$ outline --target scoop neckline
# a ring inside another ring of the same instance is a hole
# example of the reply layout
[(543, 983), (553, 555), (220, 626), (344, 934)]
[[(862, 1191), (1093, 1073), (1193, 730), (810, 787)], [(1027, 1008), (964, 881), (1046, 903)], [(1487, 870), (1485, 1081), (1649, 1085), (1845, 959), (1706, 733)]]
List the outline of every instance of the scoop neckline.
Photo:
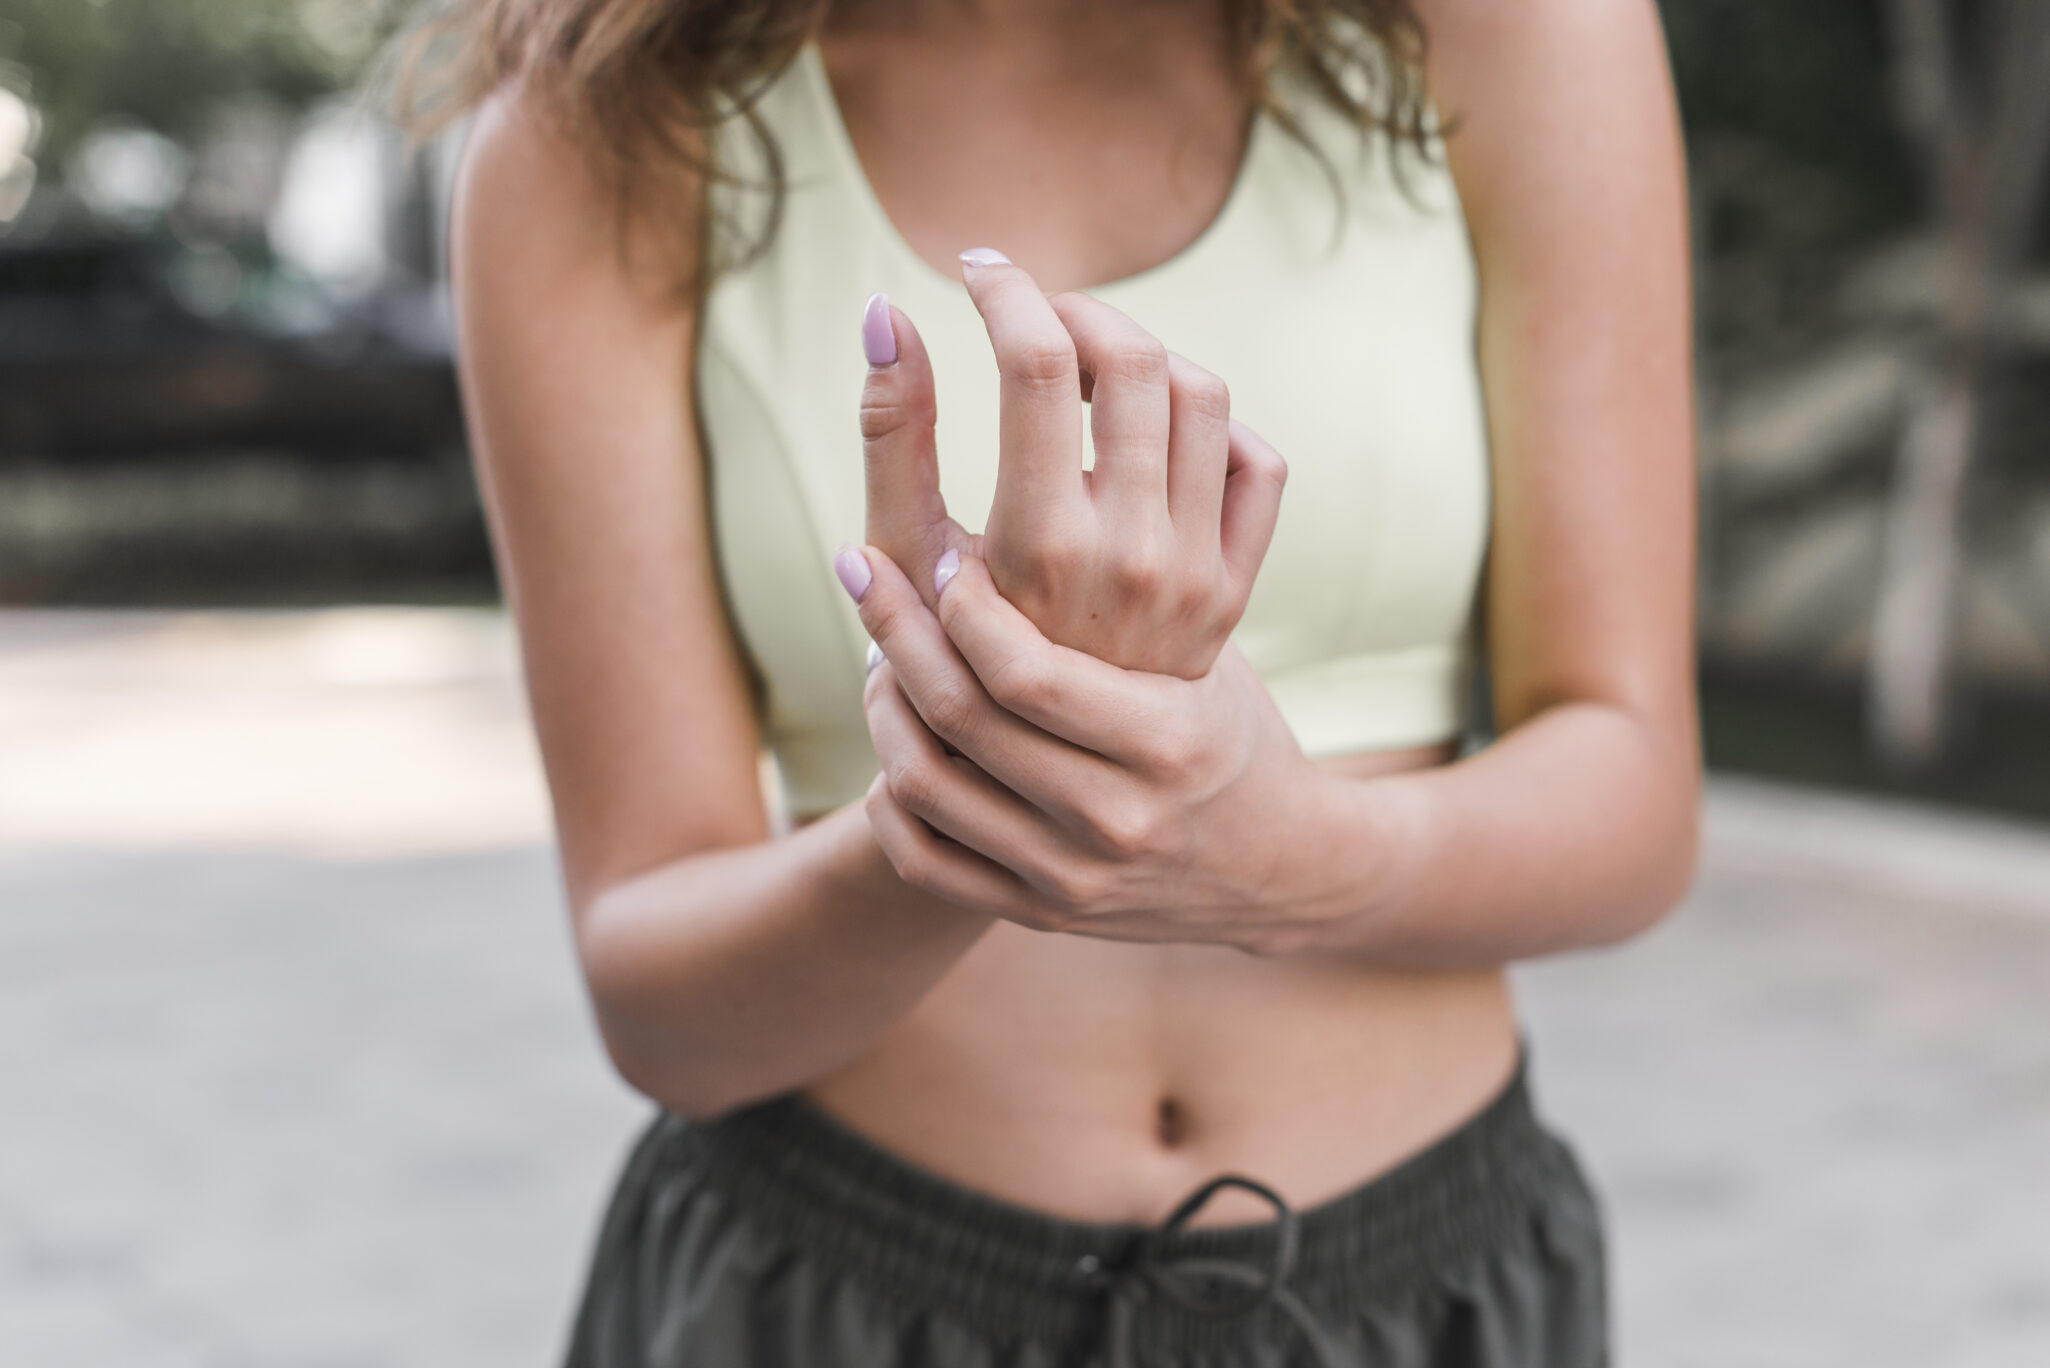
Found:
[[(939, 271), (912, 247), (881, 202), (853, 144), (815, 36), (805, 40), (797, 56), (819, 110), (838, 171), (853, 185), (863, 210), (888, 250), (919, 275), (956, 289), (962, 285), (960, 277)], [(1224, 202), (1194, 238), (1166, 259), (1135, 272), (1098, 284), (1074, 287), (1077, 292), (1099, 297), (1128, 291), (1190, 268), (1191, 261), (1208, 251), (1242, 212), (1258, 157), (1270, 135), (1267, 110), (1254, 109), (1238, 166)]]

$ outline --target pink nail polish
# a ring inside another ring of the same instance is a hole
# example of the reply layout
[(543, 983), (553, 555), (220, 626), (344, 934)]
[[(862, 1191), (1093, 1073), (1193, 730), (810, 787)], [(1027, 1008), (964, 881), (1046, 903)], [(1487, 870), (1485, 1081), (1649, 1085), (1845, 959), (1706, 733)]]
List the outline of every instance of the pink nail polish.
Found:
[(943, 593), (947, 585), (960, 569), (960, 558), (958, 550), (949, 549), (939, 559), (935, 566), (934, 579), (935, 595)]
[(1009, 258), (994, 248), (976, 247), (961, 252), (957, 258), (967, 267), (976, 267), (1011, 264)]
[(841, 547), (834, 559), (834, 570), (844, 588), (857, 603), (861, 601), (872, 583), (872, 570), (862, 553), (852, 545)]
[(883, 291), (870, 295), (864, 310), (861, 332), (864, 353), (870, 367), (890, 366), (897, 360), (897, 348), (893, 330), (891, 309), (888, 297)]

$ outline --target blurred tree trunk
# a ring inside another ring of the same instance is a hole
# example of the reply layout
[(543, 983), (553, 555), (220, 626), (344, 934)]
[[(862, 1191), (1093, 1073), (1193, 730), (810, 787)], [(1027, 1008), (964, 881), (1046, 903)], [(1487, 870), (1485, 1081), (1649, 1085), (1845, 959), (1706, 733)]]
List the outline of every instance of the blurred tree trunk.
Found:
[(1942, 308), (1907, 393), (1868, 666), (1868, 711), (1874, 744), (1883, 760), (1901, 772), (1927, 769), (1943, 759), (1950, 712), (1949, 668), (1963, 558), (1962, 515), (1967, 476), (1980, 435), (1983, 384), (2007, 292), (2029, 238), (2050, 145), (2050, 0), (1987, 0), (1978, 10), (1980, 57), (1966, 69), (1956, 61), (1956, 0), (1888, 0), (1894, 45), (1894, 99), (1897, 117), (1918, 151), (1937, 213), (1943, 275)]

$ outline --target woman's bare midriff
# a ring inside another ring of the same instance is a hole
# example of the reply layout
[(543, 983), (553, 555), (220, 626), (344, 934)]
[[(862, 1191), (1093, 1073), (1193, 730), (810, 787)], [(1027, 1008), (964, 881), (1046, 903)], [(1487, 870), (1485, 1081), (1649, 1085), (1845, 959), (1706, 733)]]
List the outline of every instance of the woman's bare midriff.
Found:
[[(807, 1090), (811, 1100), (850, 1128), (911, 1163), (1004, 1201), (1082, 1222), (1157, 1221), (1201, 1181), (1224, 1171), (1259, 1178), (1299, 1208), (1317, 1204), (1384, 1172), (1477, 1112), (1513, 1072), (1519, 1041), (1502, 971), (1419, 972), (1329, 958), (1263, 959), (1225, 948), (1131, 944), (1040, 933), (999, 922), (906, 1019), (858, 1062)], [(1326, 767), (1360, 778), (1446, 762), (1450, 746), (1325, 760)], [(1227, 1191), (1201, 1217), (1215, 1224), (1267, 1219), (1272, 1211), (1255, 1199)]]

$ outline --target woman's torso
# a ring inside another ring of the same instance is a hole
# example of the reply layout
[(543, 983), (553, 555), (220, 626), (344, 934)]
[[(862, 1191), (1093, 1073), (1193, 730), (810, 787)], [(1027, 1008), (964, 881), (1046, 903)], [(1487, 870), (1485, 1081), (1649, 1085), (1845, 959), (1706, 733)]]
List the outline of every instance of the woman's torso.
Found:
[[(778, 238), (762, 261), (724, 281), (708, 299), (698, 380), (722, 576), (740, 633), (764, 681), (767, 728), (794, 808), (816, 811), (856, 798), (874, 769), (859, 706), (863, 636), (825, 568), (832, 545), (860, 537), (862, 482), (854, 419), (862, 365), (853, 326), (867, 292), (884, 288), (926, 336), (939, 392), (942, 488), (957, 518), (979, 527), (994, 481), (995, 372), (974, 313), (946, 265), (962, 246), (999, 245), (1052, 289), (1084, 286), (1232, 384), (1236, 410), (1292, 461), (1282, 520), (1237, 640), (1319, 762), (1361, 775), (1446, 761), (1466, 705), (1473, 600), (1486, 534), (1486, 442), (1471, 348), (1474, 276), (1456, 200), (1441, 168), (1413, 166), (1409, 197), (1341, 140), (1326, 147), (1351, 192), (1343, 225), (1322, 170), (1273, 123), (1256, 119), (1249, 143), (1219, 45), (1184, 11), (1135, 11), (1130, 32), (1093, 33), (1089, 53), (937, 30), (911, 37), (831, 24), (759, 106), (784, 148), (793, 187)], [(1332, 1196), (1411, 1153), (1482, 1105), (1514, 1067), (1515, 1024), (1501, 974), (1405, 972), (1334, 960), (1260, 960), (1217, 947), (1121, 945), (998, 925), (875, 1049), (810, 1092), (816, 1103), (906, 1159), (993, 1195), (1075, 1219), (1153, 1219), (1197, 1181), (1223, 1169), (1253, 1173), (1301, 1204)], [(1258, 1218), (1260, 1209), (1219, 1202), (1210, 1220)], [(1302, 105), (1312, 132), (1334, 124)]]

